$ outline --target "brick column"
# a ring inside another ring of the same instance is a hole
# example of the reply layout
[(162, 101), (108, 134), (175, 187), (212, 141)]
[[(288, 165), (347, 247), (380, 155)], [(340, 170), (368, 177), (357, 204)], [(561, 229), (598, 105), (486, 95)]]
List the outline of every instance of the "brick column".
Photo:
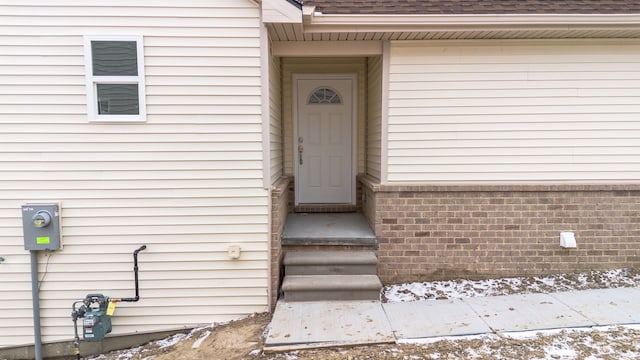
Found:
[(270, 298), (271, 309), (273, 309), (277, 301), (279, 287), (281, 279), (282, 253), (281, 235), (283, 230), (288, 212), (288, 198), (289, 191), (288, 189), (290, 181), (289, 177), (282, 177), (275, 185), (271, 193), (271, 245), (270, 243), (271, 251)]

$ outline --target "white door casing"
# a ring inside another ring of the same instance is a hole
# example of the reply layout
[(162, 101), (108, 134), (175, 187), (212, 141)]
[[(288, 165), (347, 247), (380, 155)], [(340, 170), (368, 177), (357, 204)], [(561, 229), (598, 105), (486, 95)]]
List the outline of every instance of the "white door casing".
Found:
[(296, 184), (295, 199), (296, 204), (355, 204), (355, 122), (356, 76), (351, 74), (341, 75), (321, 75), (303, 74), (294, 76), (294, 146), (295, 180)]

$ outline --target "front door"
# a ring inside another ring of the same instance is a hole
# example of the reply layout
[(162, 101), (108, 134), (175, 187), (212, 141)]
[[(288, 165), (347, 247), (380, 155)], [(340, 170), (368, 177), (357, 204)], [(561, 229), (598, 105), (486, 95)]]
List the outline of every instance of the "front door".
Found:
[(354, 102), (355, 76), (297, 75), (294, 79), (295, 108), (294, 115), (296, 120), (295, 153), (296, 204), (355, 204), (354, 141), (353, 141), (355, 112)]

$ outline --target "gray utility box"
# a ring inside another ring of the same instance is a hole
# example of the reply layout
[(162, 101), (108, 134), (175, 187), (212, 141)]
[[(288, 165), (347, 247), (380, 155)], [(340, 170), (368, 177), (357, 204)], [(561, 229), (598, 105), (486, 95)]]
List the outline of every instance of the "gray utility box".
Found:
[(22, 206), (23, 229), (24, 235), (24, 245), (26, 250), (59, 250), (62, 246), (60, 232), (60, 216), (59, 205), (54, 203), (48, 204), (27, 204)]

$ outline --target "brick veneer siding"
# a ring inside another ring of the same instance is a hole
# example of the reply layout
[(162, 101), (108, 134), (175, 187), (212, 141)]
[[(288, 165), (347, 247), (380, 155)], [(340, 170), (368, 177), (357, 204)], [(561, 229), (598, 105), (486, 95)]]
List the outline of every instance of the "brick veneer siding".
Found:
[(277, 301), (280, 281), (282, 276), (282, 260), (283, 254), (281, 240), (281, 236), (288, 212), (288, 188), (290, 180), (288, 177), (282, 177), (274, 186), (271, 193), (271, 253), (270, 260), (271, 264), (270, 285), (270, 305), (273, 310)]
[[(608, 269), (640, 266), (640, 185), (524, 185), (446, 186), (378, 185), (369, 179), (361, 179), (368, 198), (363, 210), (369, 211), (379, 243), (379, 274), (384, 283), (459, 278), (484, 278), (498, 276), (541, 275), (552, 273)], [(563, 231), (575, 231), (577, 249), (566, 249), (559, 247), (559, 234)]]

